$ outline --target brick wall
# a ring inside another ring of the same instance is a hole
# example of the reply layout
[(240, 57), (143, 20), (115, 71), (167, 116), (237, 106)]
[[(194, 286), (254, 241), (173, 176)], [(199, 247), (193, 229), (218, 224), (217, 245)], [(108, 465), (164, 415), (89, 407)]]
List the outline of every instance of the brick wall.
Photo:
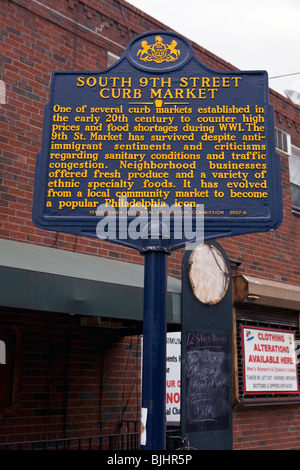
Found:
[(299, 450), (300, 412), (299, 406), (274, 406), (254, 407), (250, 409), (242, 409), (235, 411), (233, 417), (234, 433), (233, 440), (234, 450)]
[(1, 325), (22, 326), (23, 330), (19, 406), (16, 416), (0, 417), (0, 442), (12, 442), (88, 436), (118, 433), (121, 426), (121, 420), (138, 421), (140, 408), (140, 365), (141, 354), (139, 337), (135, 336), (123, 337), (116, 331), (99, 328), (82, 327), (78, 316), (33, 312), (16, 310), (0, 309)]
[[(226, 240), (220, 240), (226, 251), (228, 256), (241, 262), (238, 272), (241, 274), (246, 274), (282, 282), (287, 282), (294, 285), (299, 285), (300, 279), (300, 246), (298, 242), (300, 235), (300, 219), (299, 215), (293, 214), (290, 195), (290, 187), (288, 155), (280, 153), (282, 176), (283, 209), (284, 217), (281, 227), (275, 231), (264, 233), (252, 234), (240, 237), (224, 239)], [(271, 91), (270, 96), (270, 102), (274, 107), (275, 126), (281, 130), (290, 133), (293, 145), (300, 147), (300, 106), (292, 106), (288, 100), (275, 92)]]

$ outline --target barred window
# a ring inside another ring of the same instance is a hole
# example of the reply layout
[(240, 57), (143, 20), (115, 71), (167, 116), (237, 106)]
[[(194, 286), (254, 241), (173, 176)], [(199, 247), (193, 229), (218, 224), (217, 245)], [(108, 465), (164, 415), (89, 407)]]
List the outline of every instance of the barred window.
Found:
[(290, 135), (276, 128), (275, 129), (275, 147), (282, 152), (290, 154), (290, 148), (291, 142)]
[[(275, 330), (289, 330), (294, 333), (297, 344), (299, 344), (299, 326), (298, 315), (291, 311), (287, 311), (280, 309), (259, 306), (247, 305), (241, 305), (236, 307), (237, 357), (237, 395), (241, 404), (248, 404), (261, 401), (269, 404), (283, 400), (290, 400), (299, 402), (300, 395), (286, 393), (284, 396), (278, 393), (259, 394), (245, 395), (244, 388), (244, 369), (242, 343), (242, 326), (250, 328), (265, 328)], [(300, 382), (300, 368), (297, 367), (298, 384)]]

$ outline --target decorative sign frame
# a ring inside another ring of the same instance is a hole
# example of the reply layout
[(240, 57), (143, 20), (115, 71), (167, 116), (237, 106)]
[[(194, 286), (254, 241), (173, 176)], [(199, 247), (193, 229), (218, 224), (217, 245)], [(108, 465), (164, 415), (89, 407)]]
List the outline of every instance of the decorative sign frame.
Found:
[(273, 110), (268, 100), (268, 77), (265, 71), (216, 71), (202, 64), (195, 55), (187, 39), (173, 32), (156, 31), (143, 34), (133, 39), (119, 61), (104, 71), (86, 72), (52, 72), (49, 103), (45, 106), (42, 148), (37, 157), (33, 210), (33, 221), (39, 228), (101, 238), (142, 250), (149, 245), (157, 244), (171, 251), (193, 241), (203, 228), (204, 218), (204, 239), (212, 239), (254, 232), (262, 232), (277, 228), (282, 223), (282, 204), (280, 158), (275, 152)]

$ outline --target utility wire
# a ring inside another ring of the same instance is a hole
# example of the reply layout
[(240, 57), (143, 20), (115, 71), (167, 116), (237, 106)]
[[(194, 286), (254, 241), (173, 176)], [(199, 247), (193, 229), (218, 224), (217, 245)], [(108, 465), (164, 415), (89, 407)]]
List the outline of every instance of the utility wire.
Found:
[(300, 75), (300, 72), (296, 72), (296, 73), (287, 74), (278, 76), (270, 77), (269, 78), (270, 80), (273, 79), (281, 78), (289, 76), (298, 75)]

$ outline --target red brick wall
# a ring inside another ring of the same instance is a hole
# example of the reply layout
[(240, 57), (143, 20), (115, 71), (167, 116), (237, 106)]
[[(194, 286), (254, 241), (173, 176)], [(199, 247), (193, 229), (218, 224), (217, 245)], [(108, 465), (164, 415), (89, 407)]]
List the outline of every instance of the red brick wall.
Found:
[[(37, 229), (31, 221), (32, 196), (36, 155), (41, 146), (44, 107), (48, 100), (50, 76), (52, 70), (97, 70), (105, 68), (107, 63), (107, 50), (120, 56), (131, 39), (142, 32), (168, 28), (121, 0), (54, 0), (50, 2), (43, 0), (1, 0), (0, 19), (0, 79), (6, 82), (7, 103), (0, 107), (1, 132), (0, 137), (0, 237), (25, 242), (138, 263), (143, 263), (143, 258), (133, 250), (97, 240), (61, 233), (57, 234)], [(75, 434), (97, 432), (102, 422), (103, 430), (113, 430), (122, 405), (124, 366), (129, 357), (132, 377), (136, 374), (135, 359), (129, 355), (129, 338), (107, 337), (102, 330), (80, 329), (77, 317), (55, 316), (52, 342), (52, 361), (49, 365), (49, 330), (52, 318), (46, 314), (1, 311), (0, 321), (25, 324), (24, 353), (22, 375), (22, 399), (20, 412), (16, 418), (3, 418), (0, 424), (2, 437), (17, 440), (50, 437), (63, 433), (64, 419), (66, 419), (66, 430)], [(300, 218), (291, 212), (288, 157), (282, 155), (282, 169), (284, 205), (284, 222), (276, 232), (250, 235), (221, 240), (228, 256), (241, 263), (238, 272), (297, 285), (300, 281)], [(298, 444), (293, 441), (299, 433), (299, 408), (284, 406), (234, 411), (234, 448), (268, 448), (275, 444), (279, 448), (295, 448)], [(300, 147), (300, 107), (294, 106), (285, 98), (272, 91), (270, 100), (274, 107), (276, 126), (291, 134), (293, 144)], [(195, 52), (202, 62), (217, 70), (232, 70), (236, 68), (193, 43)], [(63, 390), (66, 370), (66, 340), (70, 326), (72, 321), (71, 350), (69, 361), (69, 387), (67, 419), (64, 414), (65, 395)], [(180, 277), (182, 249), (173, 253), (168, 260), (169, 274)], [(48, 405), (54, 410), (51, 416), (43, 414)], [(47, 376), (51, 377), (50, 387), (47, 391)], [(136, 416), (135, 408), (130, 414)]]
[(120, 429), (121, 419), (138, 422), (140, 409), (140, 367), (141, 351), (138, 336), (123, 337), (115, 331), (100, 328), (82, 327), (78, 316), (0, 309), (1, 325), (14, 325), (23, 327), (19, 407), (16, 416), (0, 417), (0, 442), (12, 442), (88, 436), (117, 433)]
[(300, 410), (299, 406), (291, 406), (285, 405), (283, 406), (274, 406), (254, 407), (250, 409), (241, 409), (234, 412), (233, 419), (234, 431), (233, 440), (234, 450), (299, 450), (300, 414)]
[[(281, 227), (275, 231), (264, 233), (252, 234), (240, 237), (226, 239), (221, 241), (226, 251), (228, 256), (241, 262), (242, 263), (238, 270), (239, 274), (246, 274), (282, 282), (287, 282), (294, 285), (299, 285), (300, 281), (300, 246), (298, 242), (300, 235), (300, 216), (292, 213), (292, 208), (290, 196), (290, 187), (288, 155), (280, 153), (282, 176), (283, 210), (284, 218)], [(300, 147), (300, 106), (292, 106), (288, 100), (275, 92), (271, 92), (270, 97), (270, 101), (274, 108), (275, 126), (291, 135), (293, 145)]]

